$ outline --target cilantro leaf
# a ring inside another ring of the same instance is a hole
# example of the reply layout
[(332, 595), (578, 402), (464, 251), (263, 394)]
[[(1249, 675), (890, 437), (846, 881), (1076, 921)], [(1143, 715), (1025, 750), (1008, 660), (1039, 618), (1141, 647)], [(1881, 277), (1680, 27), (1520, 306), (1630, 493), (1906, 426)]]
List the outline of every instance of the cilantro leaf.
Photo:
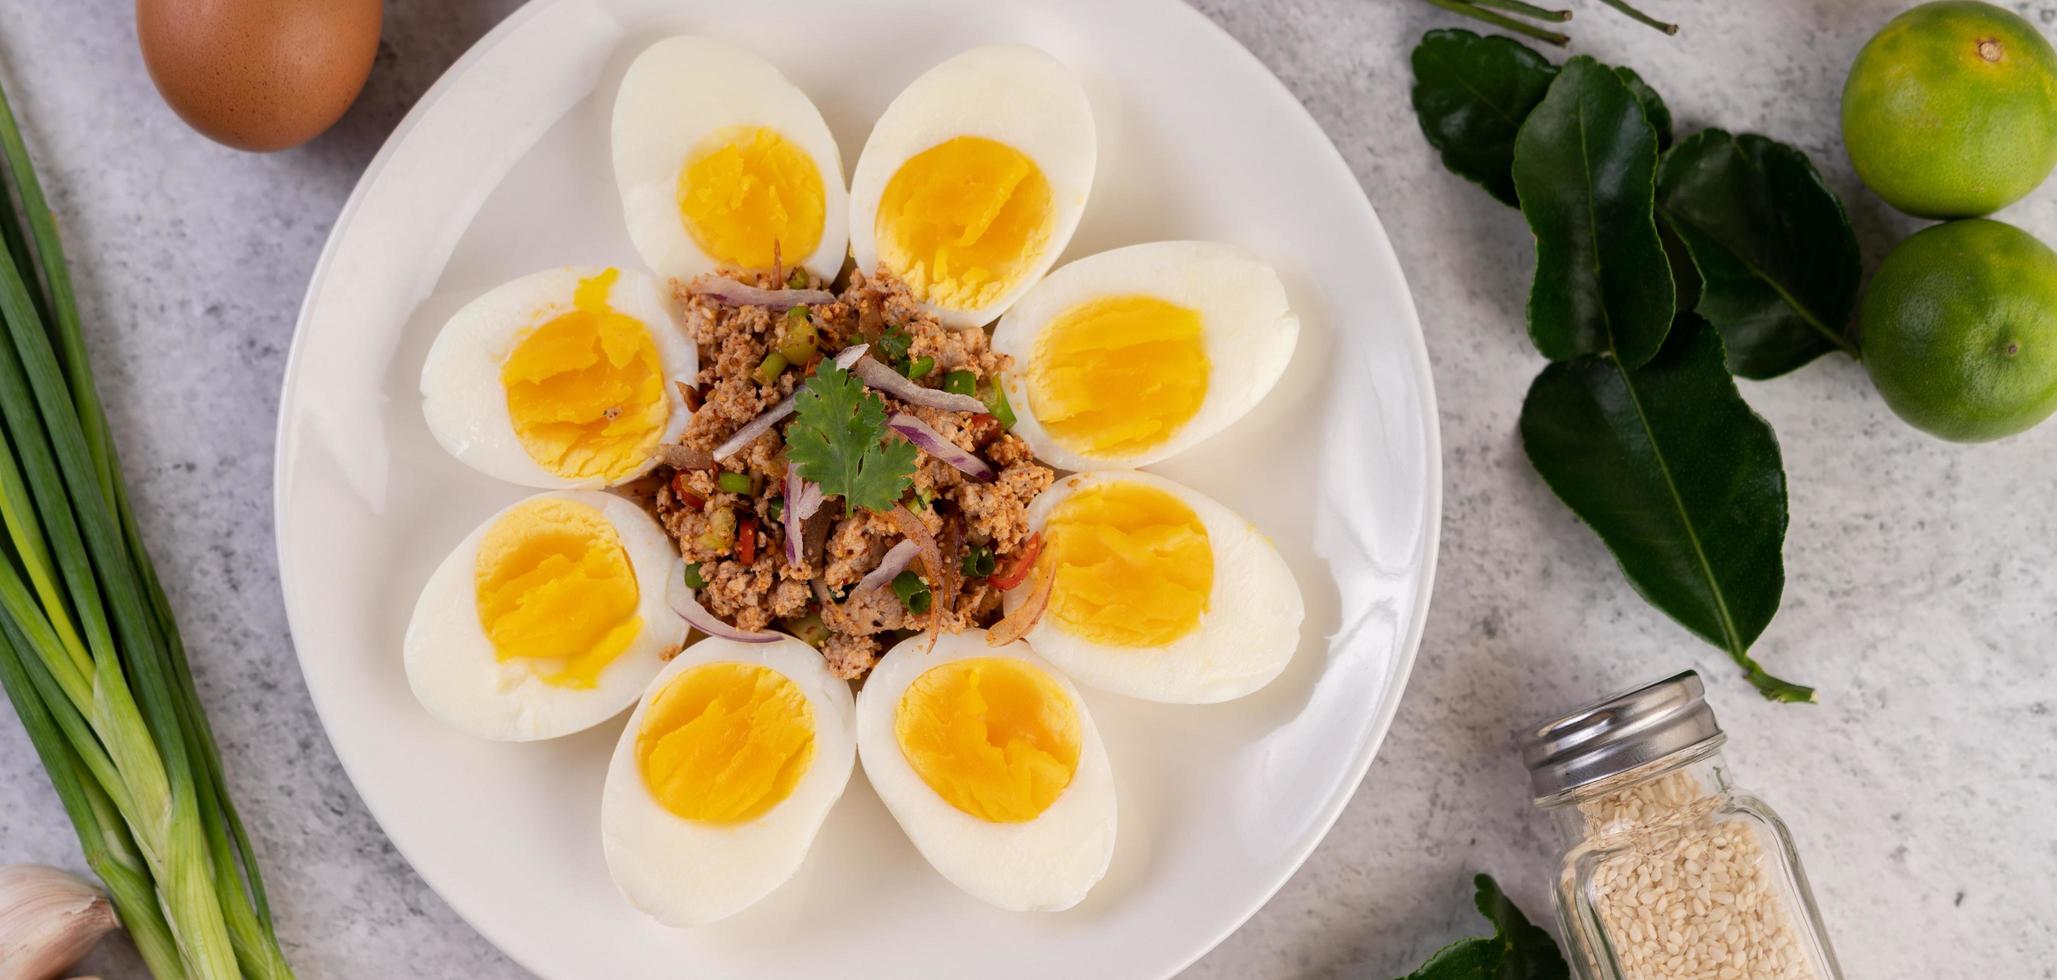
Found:
[(1475, 876), (1475, 906), (1496, 928), (1496, 936), (1464, 939), (1443, 948), (1404, 980), (1569, 980), (1569, 970), (1549, 932), (1530, 923), (1490, 876), (1482, 874)]
[(789, 459), (803, 477), (822, 486), (825, 493), (844, 498), (846, 517), (859, 508), (881, 512), (891, 509), (910, 486), (917, 459), (917, 448), (902, 439), (888, 438), (885, 401), (865, 390), (859, 379), (826, 359), (795, 395), (795, 419), (786, 432)]

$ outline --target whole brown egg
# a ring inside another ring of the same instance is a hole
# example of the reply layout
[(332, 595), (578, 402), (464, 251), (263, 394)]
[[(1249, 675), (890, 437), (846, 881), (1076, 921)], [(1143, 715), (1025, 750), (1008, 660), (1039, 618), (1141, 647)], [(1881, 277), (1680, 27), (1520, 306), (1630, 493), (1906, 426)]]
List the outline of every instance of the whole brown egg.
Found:
[(171, 108), (195, 130), (226, 145), (252, 151), (271, 151), (296, 146), (325, 131), (343, 114), (361, 90), (376, 55), (382, 19), (382, 0), (136, 0), (136, 25), (143, 58), (155, 85)]

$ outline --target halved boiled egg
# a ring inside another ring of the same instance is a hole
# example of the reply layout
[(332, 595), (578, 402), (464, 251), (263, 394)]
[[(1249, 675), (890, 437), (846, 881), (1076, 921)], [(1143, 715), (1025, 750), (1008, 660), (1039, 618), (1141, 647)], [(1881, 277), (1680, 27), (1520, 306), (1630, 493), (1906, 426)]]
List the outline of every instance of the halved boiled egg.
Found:
[(1276, 272), (1238, 247), (1206, 242), (1170, 241), (1125, 247), (1082, 258), (1053, 272), (1013, 306), (995, 329), (992, 348), (1014, 360), (1003, 379), (1018, 421), (1014, 430), (1042, 460), (1067, 469), (1144, 465), (1167, 458), (1221, 431), (1248, 412), (1279, 381), (1296, 345), (1300, 328)]
[(1068, 243), (1086, 204), (1096, 162), (1096, 137), (1090, 105), (1081, 86), (1060, 62), (1038, 49), (1015, 43), (974, 48), (941, 63), (912, 82), (887, 108), (873, 129), (852, 175), (850, 230), (857, 269), (869, 275), (881, 266), (902, 280), (947, 326), (980, 327), (1001, 313), (1048, 269)]
[(1061, 478), (1031, 502), (1026, 519), (1042, 541), (1033, 578), (1009, 592), (1004, 603), (1010, 613), (1033, 594), (1035, 577), (1054, 575), (1044, 612), (1023, 638), (1036, 652), (1087, 686), (1148, 700), (1177, 703), (1212, 703), (1240, 697), (1261, 688), (1281, 672), (1299, 644), (1304, 609), (1300, 591), (1285, 561), (1260, 531), (1216, 501), (1172, 481), (1137, 471), (1096, 471)]
[(679, 556), (660, 526), (637, 504), (603, 491), (563, 491), (535, 495), (506, 508), (473, 530), (440, 564), (422, 590), (404, 640), (404, 669), (415, 696), (437, 719), (479, 737), (513, 742), (554, 738), (598, 724), (629, 707), (661, 666), (663, 654), (683, 640), (686, 625), (665, 605), (666, 585), (682, 573)]
[(456, 458), (483, 473), (508, 482), (540, 488), (595, 488), (623, 483), (650, 470), (659, 444), (675, 440), (691, 417), (673, 380), (692, 380), (697, 370), (696, 350), (680, 324), (674, 301), (647, 275), (619, 269), (561, 268), (531, 274), (493, 289), (460, 309), (443, 327), (428, 353), (421, 375), (424, 419), (440, 444)]
[(1115, 840), (1116, 810), (1111, 769), (1098, 731), (1075, 687), (1019, 641), (1000, 647), (987, 646), (985, 631), (973, 630), (939, 637), (931, 653), (929, 636), (910, 637), (888, 652), (867, 678), (857, 702), (858, 748), (867, 777), (916, 848), (948, 880), (971, 895), (1003, 909), (1022, 911), (1062, 910), (1076, 905), (1106, 873)]
[(616, 746), (603, 790), (601, 824), (607, 868), (620, 891), (636, 907), (669, 926), (689, 926), (720, 920), (753, 904), (787, 881), (800, 866), (829, 811), (845, 790), (855, 756), (855, 719), (849, 683), (832, 676), (819, 652), (792, 637), (761, 645), (709, 637), (680, 653), (654, 678)]
[(635, 59), (623, 78), (612, 116), (612, 159), (630, 238), (647, 265), (661, 276), (685, 279), (716, 270), (766, 270), (802, 266), (824, 280), (836, 277), (847, 252), (847, 199), (839, 150), (822, 116), (807, 96), (769, 62), (741, 48), (705, 37), (680, 36), (656, 42)]

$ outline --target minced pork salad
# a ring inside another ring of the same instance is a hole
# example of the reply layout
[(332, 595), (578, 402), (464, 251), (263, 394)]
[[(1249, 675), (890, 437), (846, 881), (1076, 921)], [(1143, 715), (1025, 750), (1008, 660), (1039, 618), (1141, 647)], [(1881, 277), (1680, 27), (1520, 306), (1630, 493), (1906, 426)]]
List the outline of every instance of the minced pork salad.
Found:
[(862, 678), (885, 648), (910, 633), (992, 627), (995, 642), (1011, 642), (1031, 626), (1048, 594), (1041, 584), (1011, 618), (1002, 620), (1001, 594), (1029, 579), (1041, 543), (1027, 528), (1026, 507), (1055, 477), (1009, 429), (1014, 419), (997, 379), (1009, 358), (990, 351), (985, 331), (944, 328), (893, 276), (856, 274), (838, 295), (800, 269), (790, 275), (704, 276), (676, 287), (704, 364), (685, 400), (694, 413), (678, 445), (666, 446), (654, 507), (687, 563), (681, 612), (699, 631), (736, 639), (766, 639), (769, 628), (783, 629), (820, 649), (834, 674)]

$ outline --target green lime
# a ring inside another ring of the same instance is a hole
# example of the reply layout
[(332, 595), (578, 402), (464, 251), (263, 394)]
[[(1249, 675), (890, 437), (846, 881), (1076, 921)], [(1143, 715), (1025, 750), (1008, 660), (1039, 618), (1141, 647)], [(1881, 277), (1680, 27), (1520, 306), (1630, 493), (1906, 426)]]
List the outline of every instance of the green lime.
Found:
[(1878, 391), (1892, 410), (1911, 425), (1944, 439), (1967, 442), (1997, 439), (2029, 429), (2057, 410), (2057, 253), (2015, 226), (1976, 218), (1932, 226), (1903, 241), (1881, 264), (1864, 298), (1861, 311), (1863, 361)]
[(1917, 216), (1945, 218), (1985, 215), (2021, 198), (2042, 182), (2057, 164), (2057, 52), (2030, 22), (1999, 6), (1968, 0), (1944, 0), (1916, 6), (1894, 18), (1865, 45), (1852, 66), (1842, 98), (1842, 128), (1849, 156), (1862, 181), (1894, 207)]

